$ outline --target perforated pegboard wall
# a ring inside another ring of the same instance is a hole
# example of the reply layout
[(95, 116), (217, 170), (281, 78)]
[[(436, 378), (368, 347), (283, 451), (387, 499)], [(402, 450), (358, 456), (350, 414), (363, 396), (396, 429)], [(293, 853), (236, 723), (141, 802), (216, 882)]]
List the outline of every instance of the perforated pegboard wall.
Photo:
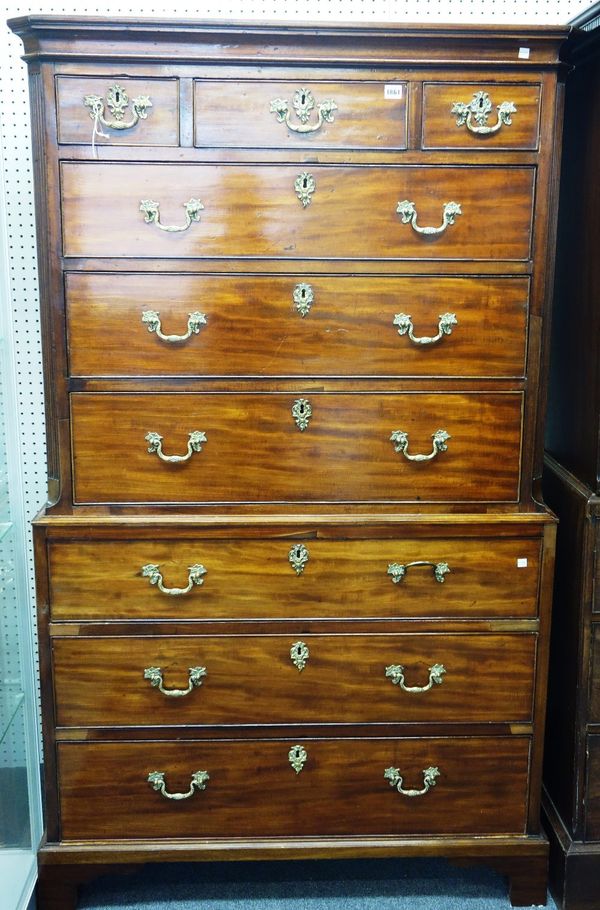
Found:
[[(2, 164), (5, 182), (5, 213), (8, 235), (9, 299), (3, 304), (11, 308), (15, 351), (15, 382), (20, 436), (18, 442), (20, 448), (26, 518), (30, 519), (44, 503), (46, 494), (42, 378), (31, 162), (26, 67), (20, 60), (21, 42), (2, 24), (0, 28), (0, 59), (2, 66), (0, 85), (0, 134), (3, 151)], [(31, 13), (125, 16), (240, 19), (337, 20), (367, 19), (373, 21), (400, 21), (415, 22), (427, 20), (562, 24), (590, 5), (588, 0), (451, 0), (287, 0), (284, 10), (281, 0), (224, 3), (205, 0), (202, 6), (191, 5), (185, 0), (174, 0), (168, 5), (156, 3), (144, 7), (107, 0), (101, 5), (81, 3), (61, 4), (40, 0), (29, 7), (21, 2), (0, 7), (3, 22), (10, 17)], [(33, 604), (33, 561), (29, 545), (28, 567)], [(6, 618), (0, 611), (0, 634), (10, 634)]]

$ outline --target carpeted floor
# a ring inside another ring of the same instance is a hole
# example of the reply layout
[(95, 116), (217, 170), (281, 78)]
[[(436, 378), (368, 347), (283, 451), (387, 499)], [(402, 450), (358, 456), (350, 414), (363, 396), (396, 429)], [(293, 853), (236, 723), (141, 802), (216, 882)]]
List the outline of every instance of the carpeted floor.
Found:
[[(458, 868), (443, 860), (406, 860), (309, 862), (287, 863), (248, 863), (176, 865), (151, 865), (133, 874), (100, 879), (85, 887), (79, 904), (80, 910), (484, 910), (510, 910), (505, 878), (485, 867)], [(554, 902), (548, 898), (548, 910), (557, 910)]]

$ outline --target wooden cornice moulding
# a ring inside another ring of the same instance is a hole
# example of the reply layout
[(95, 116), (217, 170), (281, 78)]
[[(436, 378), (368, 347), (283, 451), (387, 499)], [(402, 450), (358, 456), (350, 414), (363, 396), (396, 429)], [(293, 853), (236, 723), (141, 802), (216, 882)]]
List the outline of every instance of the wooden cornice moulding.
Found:
[[(82, 60), (95, 58), (101, 50), (103, 60), (157, 62), (172, 61), (175, 53), (178, 63), (222, 60), (229, 63), (261, 60), (266, 63), (343, 65), (398, 64), (432, 66), (456, 65), (471, 66), (555, 67), (560, 64), (559, 49), (569, 34), (570, 27), (550, 26), (531, 28), (527, 26), (453, 25), (389, 23), (242, 23), (234, 21), (192, 21), (124, 18), (112, 21), (97, 17), (32, 15), (9, 20), (8, 25), (24, 41), (24, 60)], [(529, 48), (529, 56), (519, 55), (521, 48)]]

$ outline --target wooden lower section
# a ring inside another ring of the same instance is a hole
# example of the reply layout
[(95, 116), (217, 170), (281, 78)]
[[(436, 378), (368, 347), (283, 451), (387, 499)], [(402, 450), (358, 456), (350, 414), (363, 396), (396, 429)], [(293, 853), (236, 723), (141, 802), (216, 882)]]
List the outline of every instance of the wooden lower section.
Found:
[[(91, 845), (46, 844), (39, 853), (40, 871), (37, 896), (37, 910), (76, 910), (78, 886), (101, 874), (134, 871), (141, 863), (166, 862), (200, 862), (248, 860), (299, 860), (438, 857), (447, 857), (461, 865), (488, 864), (508, 877), (511, 906), (545, 905), (548, 856), (548, 841), (542, 837), (510, 838), (484, 836), (475, 838), (361, 838), (290, 838), (285, 841), (285, 850), (281, 850), (281, 841), (236, 839), (225, 844), (213, 839), (192, 842), (172, 841), (158, 852), (153, 844), (139, 841), (112, 845), (98, 843)], [(127, 880), (123, 878), (123, 890), (127, 890)]]
[(549, 885), (553, 896), (560, 910), (596, 910), (600, 905), (600, 842), (589, 843), (573, 840), (549, 796), (545, 793), (543, 799), (543, 819), (550, 845)]

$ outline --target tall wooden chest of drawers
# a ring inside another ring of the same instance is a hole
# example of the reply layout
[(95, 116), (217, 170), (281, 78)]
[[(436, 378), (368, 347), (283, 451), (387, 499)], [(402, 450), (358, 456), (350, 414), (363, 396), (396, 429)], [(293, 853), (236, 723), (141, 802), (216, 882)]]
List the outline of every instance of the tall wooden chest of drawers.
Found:
[(552, 866), (551, 882), (558, 905), (565, 910), (589, 910), (600, 905), (600, 483), (600, 359), (600, 270), (598, 259), (600, 223), (600, 3), (579, 18), (580, 29), (574, 30), (564, 51), (573, 69), (566, 86), (565, 129), (560, 205), (554, 327), (552, 333), (546, 463), (544, 473), (544, 493), (559, 518), (554, 605), (555, 624), (551, 644), (551, 669), (544, 777), (544, 807), (551, 844)]
[(183, 859), (439, 855), (490, 863), (509, 874), (514, 905), (545, 901), (547, 843), (539, 828), (539, 807), (555, 522), (539, 500), (548, 303), (555, 224), (556, 149), (560, 131), (559, 29), (205, 24), (31, 17), (10, 23), (23, 38), (31, 79), (46, 357), (51, 505), (36, 522), (46, 752), (47, 838), (40, 855), (41, 910), (74, 905), (77, 882), (106, 864)]

